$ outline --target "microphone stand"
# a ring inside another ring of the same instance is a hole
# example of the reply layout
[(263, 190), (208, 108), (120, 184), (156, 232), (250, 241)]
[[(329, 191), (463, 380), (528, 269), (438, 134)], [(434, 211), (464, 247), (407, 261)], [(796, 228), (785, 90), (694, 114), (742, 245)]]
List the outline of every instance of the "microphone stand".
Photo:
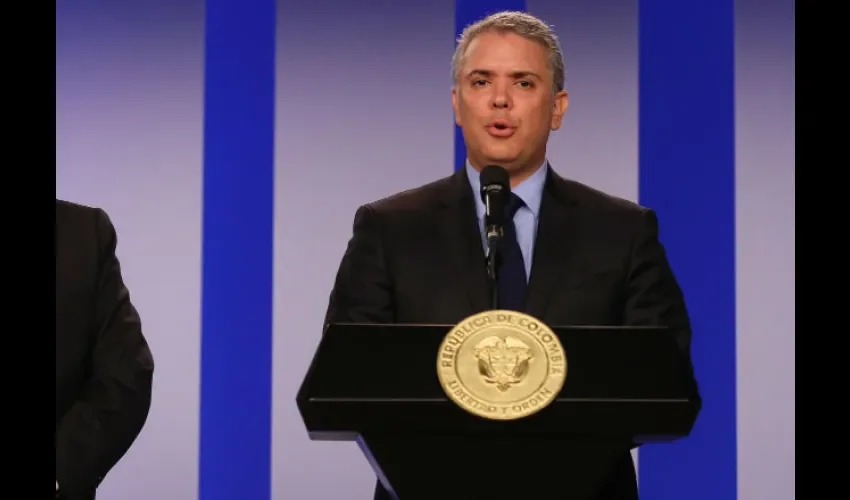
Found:
[(498, 309), (499, 300), (498, 291), (498, 265), (500, 245), (503, 234), (500, 226), (494, 225), (488, 225), (486, 233), (487, 245), (486, 262), (491, 305), (489, 309), (494, 310)]

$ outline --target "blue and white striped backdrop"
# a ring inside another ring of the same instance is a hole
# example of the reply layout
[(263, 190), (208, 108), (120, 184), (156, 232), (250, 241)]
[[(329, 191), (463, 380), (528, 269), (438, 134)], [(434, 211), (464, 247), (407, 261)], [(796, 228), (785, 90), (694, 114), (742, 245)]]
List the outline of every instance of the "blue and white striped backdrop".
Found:
[(330, 287), (358, 205), (448, 174), (463, 156), (450, 108), (450, 58), (459, 29), (485, 14), (502, 9), (526, 9), (554, 25), (563, 42), (571, 102), (564, 128), (550, 139), (550, 160), (560, 173), (658, 210), (662, 238), (687, 296), (694, 326), (694, 358), (705, 406), (691, 439), (675, 445), (642, 447), (636, 458), (643, 497), (653, 500), (792, 500), (794, 496), (794, 286), (794, 1), (786, 0), (433, 0), (428, 2), (252, 0), (68, 0), (57, 4), (57, 196), (105, 208), (116, 223), (124, 272), (157, 359), (154, 402), (149, 422), (138, 442), (102, 485), (104, 500), (283, 500), (370, 499), (375, 478), (354, 444), (308, 442), (293, 398), (317, 343)]

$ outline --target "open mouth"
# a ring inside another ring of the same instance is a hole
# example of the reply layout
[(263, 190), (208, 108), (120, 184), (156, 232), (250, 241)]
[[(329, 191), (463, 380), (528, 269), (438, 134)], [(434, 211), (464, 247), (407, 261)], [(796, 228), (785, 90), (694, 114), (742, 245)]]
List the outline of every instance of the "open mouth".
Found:
[(494, 121), (489, 124), (488, 129), (489, 133), (494, 136), (499, 137), (508, 137), (512, 135), (515, 129), (508, 122), (504, 121)]

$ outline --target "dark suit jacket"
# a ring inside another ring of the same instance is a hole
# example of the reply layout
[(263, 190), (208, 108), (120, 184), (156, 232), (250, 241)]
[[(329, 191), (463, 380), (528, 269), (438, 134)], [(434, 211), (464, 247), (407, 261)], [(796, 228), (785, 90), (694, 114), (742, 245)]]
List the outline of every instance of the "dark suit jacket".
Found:
[[(484, 253), (472, 192), (464, 169), (445, 179), (360, 207), (355, 214), (353, 234), (343, 258), (331, 293), (326, 320), (330, 322), (421, 323), (455, 324), (469, 315), (489, 309)], [(684, 299), (658, 238), (657, 220), (653, 211), (560, 177), (550, 169), (544, 189), (525, 311), (551, 325), (666, 325), (675, 329), (684, 353), (690, 352), (690, 327)], [(637, 499), (635, 473), (629, 453), (625, 453), (599, 499)], [(386, 498), (379, 484), (376, 498)]]
[(106, 213), (101, 210), (57, 200), (55, 225), (56, 277), (56, 475), (62, 498), (70, 500), (91, 500), (95, 498), (95, 489), (107, 473), (127, 451), (141, 430), (147, 418), (151, 400), (153, 360), (141, 328), (139, 315), (131, 303), (128, 291), (123, 282), (116, 254), (116, 232)]

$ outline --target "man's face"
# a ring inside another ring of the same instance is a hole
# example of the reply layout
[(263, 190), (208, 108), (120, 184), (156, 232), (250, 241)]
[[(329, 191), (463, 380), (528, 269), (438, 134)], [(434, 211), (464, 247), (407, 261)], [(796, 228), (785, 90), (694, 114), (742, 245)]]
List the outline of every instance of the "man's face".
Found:
[(568, 100), (565, 90), (554, 94), (552, 73), (549, 67), (546, 49), (540, 44), (512, 33), (491, 32), (479, 35), (469, 44), (457, 84), (452, 92), (452, 100), (457, 124), (462, 128), (470, 162), (478, 169), (490, 164), (502, 165), (514, 176), (526, 177), (544, 162), (549, 131), (560, 128)]

